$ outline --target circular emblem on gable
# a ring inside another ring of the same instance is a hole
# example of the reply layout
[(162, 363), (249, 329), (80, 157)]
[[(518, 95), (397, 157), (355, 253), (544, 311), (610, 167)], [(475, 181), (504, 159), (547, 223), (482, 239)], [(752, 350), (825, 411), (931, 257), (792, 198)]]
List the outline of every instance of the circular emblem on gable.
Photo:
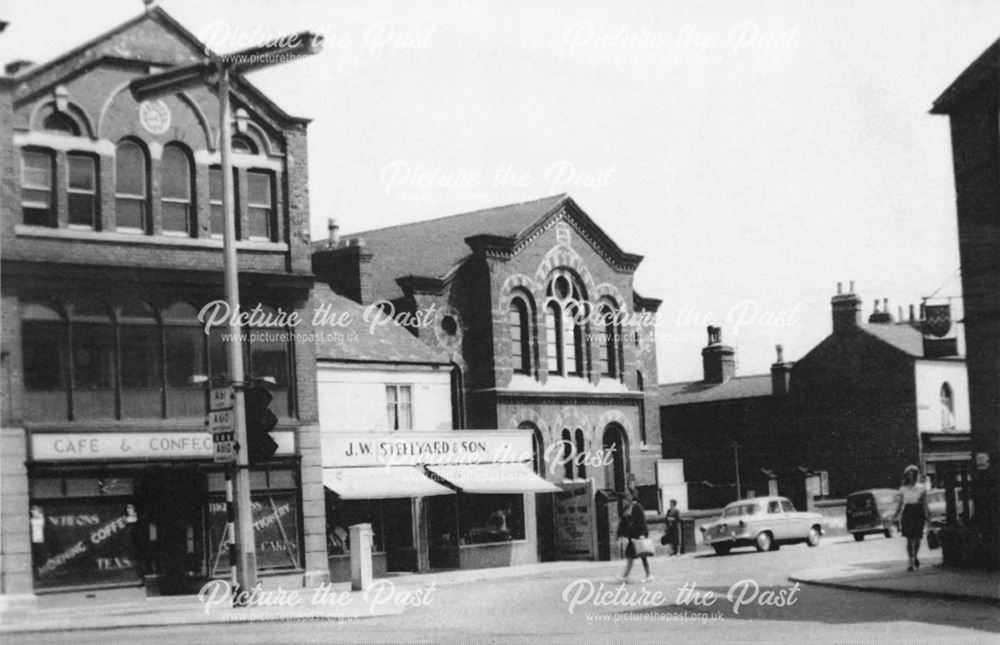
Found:
[(166, 104), (161, 99), (142, 101), (139, 105), (139, 117), (141, 125), (149, 132), (156, 135), (164, 134), (169, 129), (171, 122), (171, 114)]

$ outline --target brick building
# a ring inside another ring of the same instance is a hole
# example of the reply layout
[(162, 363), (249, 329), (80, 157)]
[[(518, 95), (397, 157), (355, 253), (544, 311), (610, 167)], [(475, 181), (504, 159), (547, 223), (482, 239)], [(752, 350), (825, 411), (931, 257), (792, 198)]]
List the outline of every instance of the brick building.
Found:
[(976, 463), (971, 472), (974, 476), (975, 527), (962, 538), (968, 541), (954, 551), (945, 543), (945, 562), (961, 562), (995, 570), (1000, 568), (1000, 478), (996, 471), (1000, 466), (1000, 261), (1000, 97), (1000, 43), (998, 39), (956, 79), (934, 103), (932, 113), (948, 115), (950, 120), (959, 234), (959, 244), (970, 383), (972, 452), (976, 454)]
[[(593, 481), (595, 488), (622, 491), (632, 478), (655, 509), (655, 463), (659, 455), (657, 410), (646, 403), (646, 390), (655, 386), (657, 375), (652, 320), (660, 301), (641, 297), (632, 289), (632, 277), (642, 257), (622, 251), (569, 196), (559, 195), (534, 201), (348, 235), (334, 248), (319, 242), (314, 260), (316, 274), (338, 292), (366, 306), (379, 301), (388, 314), (406, 323), (417, 337), (447, 357), (455, 367), (456, 429), (528, 429), (534, 437), (534, 453), (541, 456), (538, 468), (552, 482)], [(539, 557), (554, 557), (551, 511), (539, 507)], [(585, 460), (609, 454), (607, 465)]]
[(912, 462), (932, 478), (965, 467), (969, 458), (969, 399), (965, 360), (958, 355), (954, 324), (944, 315), (948, 305), (926, 310), (941, 314), (935, 321), (911, 308), (909, 318), (895, 320), (885, 301), (878, 302), (865, 324), (861, 320), (861, 298), (852, 292), (836, 294), (831, 300), (833, 332), (797, 362), (786, 362), (780, 350), (769, 375), (735, 376), (734, 349), (723, 344), (717, 328), (710, 328), (709, 344), (702, 351), (706, 378), (698, 382), (668, 384), (659, 387), (664, 457), (683, 459), (691, 507), (712, 507), (735, 498), (737, 458), (741, 494), (772, 492), (789, 497), (798, 507), (807, 507), (816, 495), (840, 497), (865, 488), (898, 486), (903, 467)]
[[(0, 506), (0, 585), (4, 594), (111, 586), (180, 591), (227, 570), (220, 546), (224, 516), (222, 471), (212, 463), (212, 443), (204, 427), (208, 379), (226, 376), (225, 348), (219, 328), (205, 333), (196, 316), (206, 304), (222, 298), (222, 217), (217, 95), (210, 85), (138, 104), (127, 89), (131, 79), (174, 66), (205, 61), (205, 46), (160, 8), (152, 9), (47, 63), (10, 65), (0, 83), (0, 251), (2, 255), (2, 500)], [(273, 313), (304, 308), (312, 283), (308, 229), (306, 120), (288, 115), (238, 74), (232, 84), (239, 268), (243, 307)], [(262, 575), (290, 575), (301, 583), (304, 571), (326, 569), (313, 344), (298, 344), (281, 328), (267, 327), (272, 335), (244, 341), (249, 374), (274, 378), (272, 410), (279, 416), (277, 456), (250, 472), (255, 521), (272, 514), (280, 520), (257, 523), (258, 563)]]

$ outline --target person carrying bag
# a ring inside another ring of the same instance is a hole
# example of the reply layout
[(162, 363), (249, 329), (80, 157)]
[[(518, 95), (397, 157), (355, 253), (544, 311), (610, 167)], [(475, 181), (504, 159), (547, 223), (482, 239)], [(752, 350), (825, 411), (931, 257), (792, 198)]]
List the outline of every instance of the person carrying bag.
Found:
[(618, 579), (626, 584), (636, 556), (642, 560), (645, 576), (642, 582), (647, 583), (653, 581), (648, 560), (654, 551), (652, 540), (649, 539), (644, 510), (637, 498), (637, 491), (629, 488), (625, 493), (623, 511), (617, 534), (619, 538), (623, 538), (629, 540), (625, 551), (626, 565), (625, 570)]

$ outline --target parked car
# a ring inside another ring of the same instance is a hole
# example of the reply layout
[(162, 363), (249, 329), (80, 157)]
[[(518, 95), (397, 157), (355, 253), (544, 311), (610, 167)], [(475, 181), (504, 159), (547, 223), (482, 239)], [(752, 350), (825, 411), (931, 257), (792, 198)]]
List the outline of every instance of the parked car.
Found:
[(879, 488), (859, 491), (849, 494), (846, 499), (846, 527), (856, 541), (863, 541), (867, 534), (880, 533), (890, 539), (898, 529), (898, 525), (894, 521), (895, 514), (898, 507), (899, 492), (893, 489)]
[(821, 515), (816, 513), (798, 512), (787, 498), (769, 496), (733, 502), (726, 506), (718, 519), (701, 527), (704, 542), (712, 547), (718, 555), (727, 555), (733, 547), (753, 546), (759, 551), (777, 550), (780, 545), (804, 542), (811, 547), (817, 546), (824, 531)]

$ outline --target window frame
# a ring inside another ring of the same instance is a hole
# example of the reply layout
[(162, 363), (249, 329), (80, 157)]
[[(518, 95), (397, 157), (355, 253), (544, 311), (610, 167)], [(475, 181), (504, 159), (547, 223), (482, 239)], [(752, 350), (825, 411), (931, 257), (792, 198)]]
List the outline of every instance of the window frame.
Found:
[[(75, 151), (71, 151), (66, 153), (66, 165), (65, 180), (67, 195), (67, 224), (69, 228), (80, 230), (99, 230), (100, 216), (100, 189), (99, 184), (100, 174), (99, 159), (91, 154)], [(74, 160), (84, 160), (90, 162), (91, 180), (91, 190), (87, 190), (73, 187), (71, 183), (73, 174), (71, 168)], [(73, 221), (73, 210), (72, 198), (75, 195), (89, 196), (91, 208), (91, 224), (84, 224)]]
[[(391, 432), (413, 430), (414, 407), (413, 402), (413, 389), (412, 384), (394, 383), (385, 383), (387, 420)], [(402, 422), (403, 417), (399, 413), (405, 406), (409, 409), (405, 418), (406, 422)], [(403, 392), (407, 392), (408, 400), (404, 403), (399, 395)], [(389, 397), (391, 391), (394, 395)]]
[[(273, 171), (257, 168), (248, 168), (246, 172), (247, 195), (246, 204), (246, 215), (247, 229), (245, 239), (249, 241), (272, 242), (275, 238), (275, 219), (277, 198), (276, 193), (276, 176)], [(252, 182), (255, 177), (264, 179), (267, 183), (267, 193), (269, 200), (267, 204), (255, 203), (252, 199)], [(266, 231), (264, 236), (251, 234), (255, 227), (252, 224), (253, 215), (255, 211), (265, 211), (265, 227)]]
[[(57, 172), (55, 151), (46, 148), (24, 147), (21, 151), (20, 186), (21, 221), (24, 225), (51, 228), (57, 227), (57, 211), (56, 200)], [(27, 166), (26, 159), (27, 155), (33, 155), (46, 158), (48, 165), (48, 186), (29, 184), (26, 175)], [(43, 224), (25, 221), (25, 210), (38, 211), (43, 210), (41, 202), (30, 201), (25, 199), (25, 191), (45, 191), (48, 195), (48, 203), (44, 205), (44, 209), (47, 213), (47, 223)]]
[[(192, 214), (196, 212), (195, 203), (195, 195), (193, 174), (194, 165), (191, 157), (183, 146), (173, 141), (164, 147), (160, 162), (160, 173), (161, 189), (160, 193), (161, 209), (161, 228), (164, 235), (182, 237), (191, 237), (193, 230)], [(186, 183), (187, 197), (184, 198), (166, 195), (164, 189), (166, 182), (168, 152), (178, 154), (185, 164), (185, 170), (183, 177)], [(185, 211), (185, 227), (183, 231), (178, 229), (167, 228), (166, 205), (183, 207)]]
[[(129, 138), (119, 141), (115, 148), (115, 179), (114, 186), (116, 231), (131, 234), (148, 234), (151, 225), (150, 218), (151, 211), (150, 204), (150, 179), (149, 175), (150, 161), (148, 151), (142, 143)], [(139, 153), (143, 163), (141, 172), (143, 195), (122, 192), (119, 188), (120, 184), (119, 170), (120, 150), (128, 146), (134, 146)], [(122, 210), (118, 206), (122, 203), (134, 203), (140, 205), (141, 221), (139, 227), (121, 225)]]

